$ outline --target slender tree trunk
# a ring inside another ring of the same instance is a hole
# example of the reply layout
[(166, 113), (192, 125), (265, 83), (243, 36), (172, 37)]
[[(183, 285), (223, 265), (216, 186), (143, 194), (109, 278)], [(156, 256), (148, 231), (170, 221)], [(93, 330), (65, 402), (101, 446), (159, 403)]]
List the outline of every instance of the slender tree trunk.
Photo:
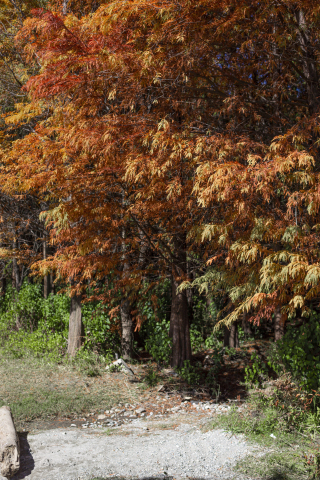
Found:
[(230, 331), (227, 326), (224, 325), (224, 347), (228, 347), (229, 345)]
[[(46, 274), (44, 277), (43, 282), (44, 291), (43, 289), (44, 298), (47, 299), (51, 291), (51, 278), (50, 274)], [(47, 257), (47, 242), (46, 237), (43, 241), (43, 259), (45, 260)]]
[(188, 313), (188, 302), (186, 292), (178, 292), (177, 289), (179, 285), (178, 281), (173, 276), (172, 283), (172, 297), (170, 323), (170, 334), (173, 343), (172, 350), (172, 359), (171, 363), (172, 367), (181, 368), (186, 360), (191, 360), (191, 347), (189, 326)]
[(296, 19), (298, 26), (298, 36), (302, 54), (302, 59), (303, 73), (305, 78), (310, 112), (312, 114), (316, 113), (319, 108), (319, 94), (320, 96), (319, 87), (319, 79), (317, 65), (317, 59), (315, 55), (315, 47), (311, 45), (310, 34), (304, 13), (302, 9), (297, 9), (296, 14)]
[(283, 317), (281, 313), (281, 308), (279, 307), (277, 307), (274, 314), (274, 331), (275, 341), (281, 340), (280, 339), (283, 337), (284, 333), (284, 322)]
[[(21, 289), (20, 288), (19, 268), (16, 258), (13, 258), (12, 263), (12, 287), (17, 290)], [(18, 247), (16, 239), (13, 242), (13, 250), (17, 250), (17, 246)]]
[(4, 273), (0, 281), (0, 295), (1, 297), (5, 296), (7, 287), (7, 280), (5, 276), (4, 277)]
[(71, 298), (70, 312), (69, 321), (68, 348), (68, 354), (72, 357), (74, 357), (77, 351), (81, 347), (83, 336), (83, 326), (82, 322), (81, 301), (81, 295), (76, 295)]
[(231, 326), (230, 330), (229, 345), (230, 348), (239, 348), (238, 326), (238, 325), (237, 321), (236, 323), (235, 321)]
[(131, 310), (130, 300), (126, 299), (122, 301), (120, 308), (121, 324), (122, 335), (121, 338), (121, 346), (122, 358), (125, 360), (130, 360), (132, 357), (132, 351), (133, 331), (133, 327), (131, 314), (130, 310)]
[[(16, 257), (12, 261), (12, 286), (14, 290), (14, 301), (17, 305), (18, 303), (18, 293), (20, 289), (19, 268)], [(16, 318), (16, 326), (17, 330), (20, 330), (21, 326), (20, 317), (17, 313)], [(17, 251), (17, 243), (16, 238), (13, 243), (13, 249)]]
[(251, 327), (249, 322), (248, 322), (246, 317), (246, 313), (243, 313), (242, 318), (242, 326), (244, 333), (245, 338), (246, 338), (251, 335), (252, 335)]

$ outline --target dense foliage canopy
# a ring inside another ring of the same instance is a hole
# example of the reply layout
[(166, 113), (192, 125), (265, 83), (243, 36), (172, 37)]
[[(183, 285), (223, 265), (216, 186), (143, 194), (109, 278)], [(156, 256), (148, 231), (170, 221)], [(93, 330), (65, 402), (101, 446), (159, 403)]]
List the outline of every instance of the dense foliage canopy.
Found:
[[(173, 342), (173, 366), (181, 366), (191, 355), (189, 334), (190, 292), (197, 288), (220, 306), (219, 319), (228, 326), (244, 316), (257, 324), (277, 318), (282, 325), (288, 317), (309, 318), (311, 312), (318, 309), (320, 292), (319, 239), (320, 219), (319, 158), (319, 56), (320, 8), (318, 0), (251, 1), (244, 0), (145, 0), (110, 1), (53, 2), (35, 6), (30, 0), (15, 8), (3, 1), (1, 36), (6, 34), (5, 26), (14, 12), (16, 20), (16, 37), (1, 44), (1, 93), (4, 98), (1, 155), (2, 212), (9, 206), (19, 213), (13, 223), (4, 219), (1, 229), (4, 248), (1, 256), (46, 276), (54, 272), (55, 278), (71, 283), (71, 295), (78, 296), (90, 290), (90, 296), (109, 303), (118, 294), (123, 336), (132, 330), (132, 318), (139, 329), (142, 323), (141, 296), (168, 277), (172, 283), (170, 329)], [(23, 249), (36, 229), (41, 244), (50, 244), (41, 258), (39, 245)], [(15, 86), (5, 93), (9, 81)]]

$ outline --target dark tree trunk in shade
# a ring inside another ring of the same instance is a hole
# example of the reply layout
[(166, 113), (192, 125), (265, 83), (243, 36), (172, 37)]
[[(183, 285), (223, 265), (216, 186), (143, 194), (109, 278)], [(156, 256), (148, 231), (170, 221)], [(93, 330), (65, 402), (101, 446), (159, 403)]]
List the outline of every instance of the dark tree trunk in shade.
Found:
[(5, 276), (3, 276), (0, 280), (0, 297), (1, 297), (5, 296), (7, 288), (7, 280)]
[(243, 313), (242, 318), (242, 328), (244, 332), (245, 337), (247, 338), (247, 337), (252, 335), (251, 327), (249, 322), (248, 322), (246, 313)]
[(275, 341), (279, 340), (283, 337), (284, 333), (284, 321), (283, 316), (281, 313), (281, 308), (279, 307), (277, 307), (274, 314), (274, 335)]
[(76, 295), (71, 298), (70, 312), (69, 321), (68, 348), (68, 353), (71, 357), (75, 356), (77, 350), (81, 347), (84, 333), (83, 330), (82, 316), (81, 305), (81, 295)]
[[(44, 291), (43, 289), (43, 294), (45, 299), (48, 298), (48, 297), (51, 292), (51, 276), (50, 274), (46, 274), (44, 277), (43, 281)], [(43, 244), (43, 259), (45, 260), (47, 257), (47, 243), (46, 239), (44, 239)]]
[(231, 348), (239, 348), (238, 326), (238, 324), (239, 323), (235, 322), (231, 325), (230, 329), (229, 346)]
[(228, 347), (229, 345), (230, 331), (227, 326), (224, 325), (224, 347)]
[[(21, 286), (20, 275), (18, 263), (16, 258), (15, 257), (12, 261), (12, 286), (15, 290), (19, 291)], [(13, 249), (16, 250), (18, 249), (18, 244), (16, 240), (14, 240), (13, 245)]]
[(122, 358), (125, 360), (130, 360), (132, 357), (132, 352), (133, 330), (133, 326), (131, 314), (131, 305), (130, 300), (126, 299), (122, 301), (120, 308), (121, 324), (122, 335), (121, 338), (121, 346)]
[(173, 277), (172, 282), (172, 300), (171, 305), (170, 328), (170, 336), (172, 339), (172, 357), (171, 366), (179, 368), (183, 366), (185, 360), (191, 360), (191, 347), (189, 326), (188, 313), (188, 299), (185, 291), (181, 292), (176, 291), (180, 283)]

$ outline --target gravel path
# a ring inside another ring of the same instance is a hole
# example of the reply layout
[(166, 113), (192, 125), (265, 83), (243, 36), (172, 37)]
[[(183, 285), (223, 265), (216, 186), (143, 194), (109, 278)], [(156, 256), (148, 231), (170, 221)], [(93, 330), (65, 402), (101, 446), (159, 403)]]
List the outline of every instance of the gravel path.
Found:
[(38, 480), (87, 480), (97, 477), (122, 476), (144, 479), (152, 477), (157, 478), (167, 476), (172, 477), (223, 480), (238, 479), (243, 478), (232, 471), (232, 467), (239, 460), (254, 450), (240, 437), (233, 436), (221, 430), (213, 430), (202, 433), (199, 428), (199, 422), (185, 423), (185, 417), (175, 416), (174, 422), (169, 426), (159, 422), (138, 419), (118, 429), (109, 429), (105, 431), (83, 430), (76, 428), (49, 430), (22, 438), (21, 471), (13, 480), (23, 479)]

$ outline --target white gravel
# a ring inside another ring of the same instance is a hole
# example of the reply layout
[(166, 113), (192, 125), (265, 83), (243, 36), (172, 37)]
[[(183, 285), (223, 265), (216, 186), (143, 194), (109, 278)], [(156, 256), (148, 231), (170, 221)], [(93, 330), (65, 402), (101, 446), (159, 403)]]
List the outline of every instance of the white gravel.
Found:
[(66, 430), (57, 429), (29, 435), (23, 452), (21, 472), (12, 479), (53, 480), (88, 480), (95, 477), (123, 476), (141, 478), (171, 476), (175, 477), (226, 480), (243, 478), (231, 470), (237, 461), (253, 451), (253, 447), (248, 445), (243, 438), (234, 436), (221, 430), (213, 430), (203, 433), (197, 428), (189, 424), (182, 424), (176, 428), (167, 430), (142, 420), (136, 420), (129, 425), (124, 426), (114, 434), (107, 435), (100, 432), (70, 428)]

